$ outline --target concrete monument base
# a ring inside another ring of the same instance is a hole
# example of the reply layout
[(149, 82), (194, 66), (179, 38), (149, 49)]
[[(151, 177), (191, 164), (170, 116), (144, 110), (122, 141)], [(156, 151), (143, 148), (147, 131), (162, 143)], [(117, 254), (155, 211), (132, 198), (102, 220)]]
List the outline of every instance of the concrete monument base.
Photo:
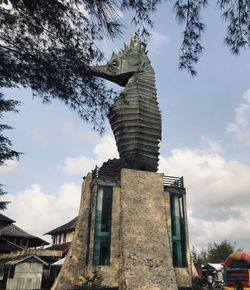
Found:
[[(166, 290), (191, 289), (191, 264), (189, 252), (187, 226), (186, 232), (187, 266), (179, 268), (173, 266), (173, 257), (171, 224), (170, 201), (171, 189), (164, 188), (163, 174), (127, 169), (122, 169), (120, 176), (117, 180), (95, 176), (88, 174), (83, 184), (81, 202), (78, 222), (72, 244), (64, 264), (51, 290), (69, 290), (80, 284), (81, 274), (90, 275), (97, 269), (102, 278), (101, 285), (107, 289), (132, 290)], [(112, 220), (110, 246), (111, 248), (109, 265), (93, 265), (93, 256), (95, 241), (96, 207), (96, 198), (98, 190), (103, 187), (112, 187)], [(186, 207), (184, 203), (184, 210), (186, 213)]]

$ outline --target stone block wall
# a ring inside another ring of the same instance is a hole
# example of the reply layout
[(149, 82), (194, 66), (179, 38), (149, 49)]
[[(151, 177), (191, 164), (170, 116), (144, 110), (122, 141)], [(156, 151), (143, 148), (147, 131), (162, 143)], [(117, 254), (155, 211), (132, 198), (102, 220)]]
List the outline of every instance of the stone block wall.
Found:
[(51, 289), (52, 290), (66, 290), (74, 289), (75, 285), (79, 285), (81, 276), (84, 272), (84, 268), (86, 263), (86, 249), (88, 226), (89, 202), (90, 202), (91, 188), (92, 175), (88, 173), (83, 184), (80, 205), (78, 221), (75, 232), (75, 234), (65, 261), (59, 274)]
[[(69, 290), (74, 288), (74, 285), (79, 284), (79, 279), (83, 273), (91, 275), (93, 271), (98, 270), (102, 277), (102, 286), (113, 288), (117, 287), (120, 290), (176, 290), (181, 287), (191, 287), (191, 272), (188, 239), (188, 231), (186, 227), (188, 262), (188, 268), (174, 268), (172, 261), (171, 222), (169, 193), (163, 190), (163, 174), (127, 169), (122, 169), (120, 184), (112, 184), (113, 190), (112, 217), (111, 254), (110, 266), (93, 266), (93, 252), (95, 219), (96, 197), (98, 186), (106, 185), (111, 186), (111, 184), (103, 183), (100, 179), (92, 183), (92, 175), (88, 174), (83, 184), (81, 202), (79, 213), (79, 217), (73, 241), (65, 262), (51, 290)], [(86, 252), (88, 240), (88, 226), (91, 226), (90, 230), (89, 245), (89, 255), (86, 261)], [(184, 198), (185, 206), (185, 216), (187, 221), (186, 210), (186, 202)]]
[(121, 237), (121, 272), (120, 289), (123, 290), (162, 290), (173, 290), (177, 289), (176, 278), (172, 262), (172, 256), (170, 242), (168, 232), (165, 199), (163, 189), (163, 178), (162, 174), (149, 172), (126, 169), (122, 169), (121, 176), (121, 221), (120, 225)]

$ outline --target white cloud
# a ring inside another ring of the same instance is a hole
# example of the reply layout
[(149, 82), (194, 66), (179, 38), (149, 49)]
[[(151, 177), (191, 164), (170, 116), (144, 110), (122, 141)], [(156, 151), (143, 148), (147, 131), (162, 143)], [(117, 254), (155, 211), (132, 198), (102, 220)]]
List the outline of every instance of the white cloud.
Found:
[(116, 146), (115, 140), (113, 136), (109, 135), (105, 135), (101, 140), (101, 142), (95, 146), (94, 151), (95, 155), (96, 153), (98, 163), (101, 162), (109, 160), (107, 159), (118, 158), (118, 152)]
[(96, 165), (101, 166), (103, 162), (113, 158), (118, 158), (118, 153), (116, 147), (114, 138), (110, 135), (106, 135), (101, 138), (100, 144), (99, 142), (96, 146), (95, 146), (93, 151), (96, 156), (95, 158), (91, 159), (83, 155), (75, 157), (66, 157), (63, 169), (64, 172), (69, 175), (79, 174), (83, 174), (84, 175), (93, 170)]
[(57, 193), (53, 194), (54, 195), (45, 193), (39, 184), (34, 184), (27, 188), (14, 194), (6, 194), (5, 200), (11, 201), (7, 210), (3, 213), (16, 221), (16, 225), (20, 227), (24, 230), (34, 235), (41, 236), (48, 231), (65, 223), (76, 216), (77, 216), (78, 212), (81, 191), (80, 186), (78, 186), (73, 183), (66, 183), (61, 185)]
[(203, 144), (207, 147), (208, 147), (209, 152), (212, 153), (221, 153), (222, 151), (222, 147), (221, 142), (217, 140), (213, 140), (207, 137), (202, 137), (202, 139), (201, 140)]
[(248, 90), (244, 93), (243, 97), (243, 101), (236, 107), (235, 112), (235, 117), (234, 121), (228, 124), (227, 127), (227, 132), (231, 134), (240, 142), (244, 145), (249, 146), (250, 146), (250, 90)]
[(152, 34), (151, 38), (153, 43), (157, 45), (162, 45), (168, 43), (170, 41), (170, 37), (164, 34), (159, 32), (160, 31), (153, 31)]
[(95, 131), (86, 129), (86, 123), (85, 125), (84, 123), (85, 127), (83, 125), (80, 129), (70, 120), (65, 120), (62, 124), (59, 130), (60, 137), (67, 140), (70, 140), (70, 142), (74, 142), (78, 144), (79, 144), (79, 142), (83, 143), (87, 141), (85, 140), (96, 142), (99, 138), (99, 134), (96, 132)]
[[(238, 246), (247, 248), (248, 242), (246, 237), (250, 230), (250, 205), (249, 186), (250, 166), (235, 160), (227, 160), (222, 156), (220, 143), (207, 139), (202, 140), (209, 146), (205, 150), (185, 148), (172, 150), (169, 156), (160, 156), (159, 172), (163, 172), (167, 175), (183, 176), (187, 193), (190, 237), (193, 244), (197, 246), (206, 246), (209, 242), (220, 241), (224, 239), (236, 241)], [(6, 214), (17, 221), (17, 225), (33, 234), (40, 235), (68, 221), (77, 214), (80, 196), (80, 187), (72, 183), (64, 183), (54, 195), (47, 194), (39, 184), (32, 185), (28, 188), (13, 195), (8, 195), (6, 200), (12, 200)], [(69, 157), (65, 158), (64, 171), (68, 174), (85, 174), (93, 169), (96, 164), (100, 165), (107, 160), (118, 156), (116, 149), (114, 138), (106, 134), (93, 149), (95, 157), (91, 159), (85, 156)]]
[(65, 159), (65, 163), (63, 167), (63, 171), (68, 175), (71, 176), (77, 174), (85, 174), (93, 170), (96, 165), (96, 161), (94, 159), (90, 159), (86, 157), (83, 155), (75, 157), (66, 157)]
[(230, 218), (224, 221), (207, 221), (200, 219), (194, 219), (191, 217), (189, 217), (189, 226), (190, 234), (193, 239), (191, 239), (191, 243), (200, 247), (204, 247), (208, 245), (209, 242), (219, 242), (226, 239), (233, 242), (236, 241), (237, 243), (237, 247), (241, 247), (245, 249), (245, 250), (249, 250), (249, 238), (248, 240), (250, 229), (250, 217), (243, 219), (234, 219)]
[(53, 133), (48, 131), (49, 130), (45, 130), (38, 128), (36, 128), (32, 133), (32, 135), (35, 141), (36, 141), (41, 145), (46, 148), (47, 147), (51, 145), (55, 140), (56, 139), (54, 134)]
[(159, 55), (161, 47), (165, 47), (166, 44), (170, 42), (170, 37), (158, 31), (153, 31), (151, 34), (151, 40), (150, 38), (149, 48), (150, 52), (154, 53)]
[(14, 175), (18, 174), (19, 170), (19, 162), (15, 160), (8, 160), (1, 166), (0, 167), (0, 174), (3, 175)]
[(165, 158), (161, 155), (159, 170), (167, 175), (180, 176), (184, 176), (184, 181), (187, 193), (187, 197), (189, 216), (189, 225), (191, 240), (195, 245), (206, 246), (208, 242), (219, 241), (225, 239), (236, 241), (239, 246), (247, 247), (244, 236), (249, 234), (250, 228), (250, 203), (249, 186), (250, 166), (246, 165), (234, 160), (226, 160), (217, 152), (220, 147), (214, 146), (215, 142), (210, 142), (211, 147), (204, 150), (194, 149), (196, 150), (187, 149), (174, 149), (169, 157)]

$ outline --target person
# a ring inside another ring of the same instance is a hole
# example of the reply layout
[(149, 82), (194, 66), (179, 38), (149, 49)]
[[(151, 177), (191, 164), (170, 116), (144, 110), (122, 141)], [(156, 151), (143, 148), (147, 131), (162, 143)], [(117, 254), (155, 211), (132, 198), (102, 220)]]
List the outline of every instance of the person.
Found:
[(219, 288), (223, 288), (223, 276), (222, 271), (218, 271), (217, 274), (217, 287)]
[(235, 282), (236, 290), (244, 290), (243, 286), (241, 282), (242, 281), (236, 280)]
[(213, 279), (211, 274), (210, 273), (207, 277), (207, 281), (208, 289), (210, 289), (208, 290), (213, 289)]

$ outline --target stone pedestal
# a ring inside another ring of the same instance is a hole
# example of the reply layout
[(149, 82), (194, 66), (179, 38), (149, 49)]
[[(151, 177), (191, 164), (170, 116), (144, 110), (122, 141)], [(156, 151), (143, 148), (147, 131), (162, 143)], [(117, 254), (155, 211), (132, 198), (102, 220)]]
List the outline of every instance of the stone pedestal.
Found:
[(75, 285), (79, 285), (80, 275), (85, 273), (86, 257), (86, 244), (88, 232), (88, 220), (90, 200), (91, 190), (91, 182), (92, 178), (91, 174), (88, 174), (83, 184), (82, 189), (78, 221), (72, 243), (64, 263), (59, 273), (59, 274), (52, 287), (51, 290), (67, 290), (74, 289)]
[[(171, 189), (164, 191), (163, 174), (127, 169), (122, 169), (120, 177), (116, 181), (97, 175), (88, 174), (83, 184), (81, 202), (78, 222), (72, 244), (64, 264), (51, 290), (67, 290), (74, 289), (74, 285), (79, 285), (80, 274), (91, 275), (95, 269), (102, 275), (102, 286), (106, 289), (133, 290), (166, 290), (191, 289), (191, 264), (188, 243), (188, 232), (186, 226), (187, 268), (173, 268), (171, 223), (170, 202)], [(93, 266), (93, 249), (95, 228), (96, 198), (98, 187), (112, 187), (113, 196), (112, 207), (111, 247), (110, 266)], [(186, 220), (186, 204), (184, 210)], [(184, 188), (180, 189), (185, 192)]]
[(121, 221), (120, 225), (121, 239), (121, 272), (120, 289), (133, 290), (137, 289), (140, 290), (144, 289), (153, 290), (173, 290), (177, 289), (175, 273), (172, 262), (172, 255), (167, 224), (166, 207), (166, 200), (163, 190), (163, 175), (161, 174), (134, 170), (122, 169), (121, 178)]

